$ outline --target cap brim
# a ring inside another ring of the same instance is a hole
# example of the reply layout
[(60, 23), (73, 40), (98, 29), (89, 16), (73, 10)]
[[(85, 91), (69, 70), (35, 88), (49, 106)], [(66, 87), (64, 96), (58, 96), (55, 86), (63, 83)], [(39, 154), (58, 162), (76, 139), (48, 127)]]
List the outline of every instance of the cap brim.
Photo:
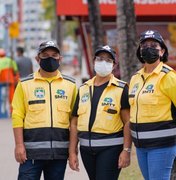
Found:
[(160, 43), (163, 43), (161, 42), (156, 38), (152, 37), (147, 37), (149, 38), (146, 38), (140, 41), (140, 43), (144, 42), (145, 40), (152, 39)]
[(57, 47), (49, 46), (48, 46), (44, 48), (38, 50), (38, 54), (49, 48), (52, 49), (53, 49), (57, 50), (60, 55), (60, 51)]
[(112, 59), (115, 61), (115, 57), (114, 56), (110, 51), (103, 49), (102, 50), (98, 50), (95, 54), (95, 56), (102, 52), (105, 52), (111, 55)]

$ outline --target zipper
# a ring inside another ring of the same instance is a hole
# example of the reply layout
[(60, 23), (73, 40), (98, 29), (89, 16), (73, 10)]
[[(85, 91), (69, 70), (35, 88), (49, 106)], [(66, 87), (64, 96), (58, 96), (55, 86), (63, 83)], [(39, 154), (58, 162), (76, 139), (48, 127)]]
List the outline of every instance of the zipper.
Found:
[[(52, 95), (51, 91), (52, 93), (51, 86), (52, 81), (47, 83), (49, 83), (50, 100), (50, 107), (51, 121), (51, 133), (50, 131), (51, 135), (50, 143), (51, 145), (51, 150), (52, 148), (52, 135), (53, 121), (53, 114), (52, 101)], [(54, 158), (54, 153), (53, 156)]]
[(136, 124), (135, 129), (136, 127), (135, 131), (136, 129), (137, 141), (139, 148), (140, 146), (139, 140), (138, 129), (138, 112), (139, 102), (138, 104), (139, 95), (143, 88), (149, 76), (145, 79), (143, 75), (141, 75), (143, 82), (142, 88), (140, 90), (137, 96), (136, 101), (137, 108), (136, 113)]
[[(92, 152), (93, 154), (93, 150), (91, 144), (91, 131), (90, 118), (90, 114), (89, 117), (89, 125), (88, 129), (89, 133), (89, 145), (90, 149)], [(90, 102), (91, 105), (92, 102), (93, 95), (92, 92), (92, 86), (89, 86)], [(91, 109), (90, 112), (91, 114)]]

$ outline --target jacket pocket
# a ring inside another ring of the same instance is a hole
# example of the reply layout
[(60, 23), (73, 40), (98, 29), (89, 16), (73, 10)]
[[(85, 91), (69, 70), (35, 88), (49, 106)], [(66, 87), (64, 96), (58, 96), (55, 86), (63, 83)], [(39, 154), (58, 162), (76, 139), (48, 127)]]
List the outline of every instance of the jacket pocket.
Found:
[(135, 99), (133, 98), (129, 98), (130, 110), (130, 121), (132, 122), (136, 122), (136, 119), (137, 107), (135, 103)]
[(81, 131), (88, 131), (88, 127), (89, 117), (87, 114), (87, 108), (86, 107), (82, 105), (82, 107), (81, 105), (78, 109), (78, 130)]
[(44, 113), (45, 105), (43, 104), (31, 104), (30, 106), (29, 104), (28, 111), (26, 116), (26, 120), (27, 118), (29, 122), (37, 124), (38, 123), (45, 122), (46, 118), (44, 114), (46, 113)]
[(65, 104), (64, 105), (62, 104), (63, 105), (58, 105), (57, 110), (58, 115), (57, 113), (57, 115), (58, 123), (62, 125), (66, 125), (69, 126), (70, 113), (71, 111), (70, 106)]
[(129, 98), (129, 102), (130, 106), (134, 105), (134, 98)]
[(78, 108), (78, 114), (79, 116), (86, 113), (86, 107), (84, 106), (82, 106)]
[(145, 116), (150, 117), (155, 117), (159, 115), (159, 114), (158, 98), (157, 97), (149, 97), (145, 100), (141, 100), (141, 105), (140, 109), (141, 111), (141, 115), (145, 117)]

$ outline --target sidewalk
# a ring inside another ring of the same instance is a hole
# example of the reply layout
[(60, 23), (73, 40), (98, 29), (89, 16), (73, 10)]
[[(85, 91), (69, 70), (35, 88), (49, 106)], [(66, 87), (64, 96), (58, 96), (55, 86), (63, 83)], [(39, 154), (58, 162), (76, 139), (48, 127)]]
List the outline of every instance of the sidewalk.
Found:
[[(0, 180), (13, 180), (17, 179), (18, 168), (18, 164), (15, 160), (14, 155), (14, 142), (13, 131), (11, 125), (11, 119), (0, 119), (0, 173)], [(67, 168), (65, 176), (65, 180), (88, 180), (88, 178), (85, 171), (83, 166), (81, 162), (80, 163), (80, 172), (75, 172), (70, 169), (68, 165)]]

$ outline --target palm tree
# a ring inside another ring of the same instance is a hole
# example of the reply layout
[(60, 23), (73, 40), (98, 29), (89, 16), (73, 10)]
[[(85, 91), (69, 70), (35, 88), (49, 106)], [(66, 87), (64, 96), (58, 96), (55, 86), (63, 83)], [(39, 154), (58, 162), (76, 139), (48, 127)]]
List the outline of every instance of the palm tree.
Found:
[(120, 71), (120, 75), (122, 80), (129, 82), (129, 81), (131, 77), (137, 70), (139, 66), (139, 61), (137, 60), (136, 53), (137, 44), (136, 41), (137, 36), (136, 29), (136, 23), (134, 7), (134, 1), (132, 0), (117, 0), (117, 5), (118, 9), (117, 14), (117, 21), (118, 41), (119, 59)]
[(100, 45), (103, 45), (104, 41), (104, 35), (102, 22), (101, 17), (100, 11), (99, 2), (98, 0), (88, 0), (88, 9), (89, 15), (90, 29), (92, 40), (92, 48), (93, 52), (94, 52), (96, 48)]

